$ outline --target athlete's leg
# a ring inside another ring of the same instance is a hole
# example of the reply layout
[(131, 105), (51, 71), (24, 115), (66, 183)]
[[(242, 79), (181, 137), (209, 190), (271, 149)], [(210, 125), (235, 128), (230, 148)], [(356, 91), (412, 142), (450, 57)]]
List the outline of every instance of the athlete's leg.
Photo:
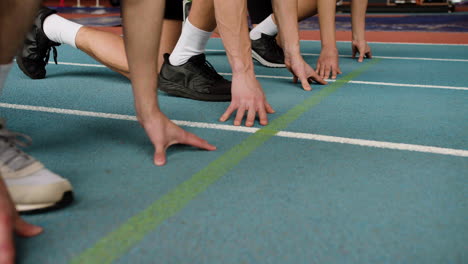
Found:
[[(111, 69), (124, 75), (129, 77), (129, 70), (122, 37), (115, 34), (88, 27), (82, 27), (78, 33), (76, 39), (77, 47)], [(166, 0), (166, 4), (162, 28), (161, 39), (159, 50), (158, 67), (159, 72), (164, 61), (163, 56), (166, 52), (171, 54), (180, 36), (182, 28), (182, 21), (183, 17), (182, 12), (182, 0)]]
[[(129, 78), (129, 71), (123, 40), (121, 36), (112, 33), (89, 27), (82, 27), (79, 31), (76, 37), (76, 46), (78, 48), (108, 67), (113, 70)], [(179, 5), (169, 4), (167, 1), (166, 6), (165, 19), (163, 20), (161, 40), (159, 49), (158, 68), (159, 71), (164, 61), (163, 56), (166, 53), (172, 53), (173, 50), (181, 33), (182, 21), (182, 15), (178, 16), (173, 12), (179, 12), (178, 8)], [(180, 13), (182, 12), (182, 6), (180, 3)], [(174, 3), (178, 1), (170, 1)]]
[(198, 28), (202, 30), (212, 32), (216, 27), (216, 22), (214, 8), (214, 1), (198, 0), (193, 0), (192, 8), (188, 18), (193, 25)]
[[(62, 44), (68, 44), (81, 50), (106, 66), (115, 71), (127, 77), (129, 76), (129, 70), (122, 37), (116, 34), (90, 27), (82, 26), (54, 14), (51, 14), (44, 19), (43, 27), (43, 31), (50, 41)], [(166, 2), (167, 6), (163, 23), (158, 64), (158, 70), (160, 70), (163, 60), (163, 54), (172, 52), (180, 35), (182, 23), (182, 4), (173, 4), (179, 1), (167, 0)], [(44, 74), (39, 74), (40, 78), (45, 78), (45, 65), (40, 64), (40, 67), (23, 67), (22, 70), (29, 76), (37, 76), (36, 72), (42, 69)], [(32, 54), (35, 57), (40, 57), (37, 61), (43, 60), (42, 55)], [(29, 50), (26, 43), (24, 50)], [(46, 23), (49, 19), (52, 23)]]
[(126, 57), (124, 43), (122, 37), (116, 34), (89, 27), (82, 27), (78, 32), (76, 38), (76, 47), (95, 59), (109, 68), (129, 78), (129, 73), (127, 59)]
[(178, 40), (181, 35), (182, 29), (182, 20), (164, 19), (162, 29), (162, 40), (159, 49), (160, 49), (159, 54), (158, 62), (159, 66), (158, 68), (160, 72), (161, 67), (164, 62), (164, 57), (163, 59), (164, 54), (171, 54), (176, 46)]
[[(27, 142), (29, 137), (7, 130), (5, 122), (0, 119), (0, 172), (1, 176), (5, 181), (13, 201), (19, 211), (28, 211), (43, 210), (47, 208), (52, 208), (69, 204), (73, 200), (72, 187), (69, 182), (45, 168), (43, 164), (33, 158), (25, 153), (17, 147), (18, 142), (17, 137), (23, 136)], [(34, 18), (38, 4), (37, 1), (2, 0), (0, 3), (0, 91), (2, 89), (8, 70), (19, 45), (23, 39), (28, 29), (37, 30), (37, 20), (32, 23), (30, 18)]]
[(179, 66), (187, 62), (192, 57), (206, 52), (205, 51), (206, 45), (211, 36), (212, 32), (216, 27), (216, 21), (214, 15), (214, 7), (212, 1), (198, 0), (194, 0), (192, 3), (192, 7), (189, 15), (183, 27), (182, 33), (170, 57), (171, 64), (175, 66)]

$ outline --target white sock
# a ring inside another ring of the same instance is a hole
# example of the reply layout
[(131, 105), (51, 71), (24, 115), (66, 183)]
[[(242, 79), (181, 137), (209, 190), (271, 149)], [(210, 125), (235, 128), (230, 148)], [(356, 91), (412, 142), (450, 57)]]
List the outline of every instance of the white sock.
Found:
[(273, 20), (272, 15), (270, 15), (253, 29), (250, 32), (250, 39), (252, 40), (256, 40), (260, 38), (262, 33), (271, 36), (275, 36), (278, 32), (278, 28), (276, 24), (275, 24)]
[(169, 58), (170, 63), (175, 66), (179, 66), (187, 62), (193, 56), (201, 54), (205, 52), (205, 48), (208, 41), (211, 36), (212, 32), (208, 32), (200, 29), (192, 25), (188, 19), (187, 19), (183, 26), (181, 35), (172, 53)]
[(13, 63), (8, 63), (10, 64), (6, 64), (0, 65), (0, 94), (2, 93), (3, 87), (6, 80), (8, 74), (11, 68)]
[(83, 25), (81, 25), (66, 19), (55, 14), (52, 14), (45, 19), (43, 23), (43, 28), (44, 32), (48, 38), (52, 41), (57, 42), (63, 44), (67, 44), (72, 46), (76, 48), (75, 39), (77, 34), (79, 30)]

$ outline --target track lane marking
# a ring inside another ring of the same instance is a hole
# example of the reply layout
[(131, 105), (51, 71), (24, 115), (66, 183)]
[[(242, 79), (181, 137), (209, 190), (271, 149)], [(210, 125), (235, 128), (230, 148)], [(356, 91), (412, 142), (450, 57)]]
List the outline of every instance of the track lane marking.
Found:
[[(385, 56), (371, 56), (374, 58), (386, 59), (401, 60), (415, 60), (432, 61), (436, 61), (457, 62), (468, 62), (468, 59), (461, 59), (441, 58), (435, 58), (415, 57), (405, 57)], [(317, 53), (301, 53), (301, 55), (306, 56), (317, 56), (317, 57), (321, 54)], [(206, 49), (206, 51), (211, 52), (224, 52), (225, 54), (225, 50), (219, 49)], [(339, 55), (339, 57), (349, 58), (353, 58), (352, 57), (351, 55)]]
[[(464, 90), (468, 91), (468, 87), (451, 86), (435, 85), (408, 84), (398, 83), (381, 82), (365, 81), (354, 81), (352, 80), (348, 82), (354, 84), (374, 85), (393, 86), (405, 87), (426, 88), (437, 89), (460, 90)], [(59, 65), (75, 66), (84, 67), (88, 67), (107, 68), (106, 66), (99, 64), (71, 63), (73, 62), (59, 62)], [(258, 78), (275, 79), (279, 79), (292, 80), (292, 77), (284, 76), (259, 75), (255, 76)], [(227, 76), (231, 76), (233, 73), (218, 73), (221, 75)], [(333, 82), (337, 80), (327, 79), (328, 82)]]
[[(386, 149), (392, 149), (428, 153), (464, 157), (468, 157), (468, 150), (447, 148), (424, 145), (402, 143), (381, 141), (353, 138), (332, 136), (319, 134), (284, 131), (279, 131), (274, 136), (281, 137), (335, 143), (345, 144)], [(138, 122), (136, 116), (117, 114), (97, 112), (58, 108), (38, 106), (25, 105), (4, 103), (0, 103), (1, 108), (22, 110), (70, 115), (121, 120), (132, 121)], [(171, 120), (179, 126), (229, 131), (247, 133), (256, 133), (260, 128), (238, 126), (210, 123), (179, 120)]]

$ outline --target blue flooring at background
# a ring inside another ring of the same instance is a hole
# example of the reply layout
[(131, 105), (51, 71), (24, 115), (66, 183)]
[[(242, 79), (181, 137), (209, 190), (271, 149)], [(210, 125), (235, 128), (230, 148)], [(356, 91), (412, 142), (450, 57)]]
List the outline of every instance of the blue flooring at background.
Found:
[[(465, 158), (283, 138), (272, 138), (194, 200), (177, 215), (169, 219), (121, 258), (118, 263), (281, 263), (461, 263), (468, 259), (464, 245), (467, 235), (468, 193), (466, 175), (468, 164)], [(46, 233), (36, 238), (18, 240), (19, 263), (65, 263), (176, 186), (247, 137), (244, 133), (187, 128), (219, 147), (216, 152), (205, 152), (186, 147), (170, 148), (168, 166), (157, 168), (151, 164), (152, 148), (143, 131), (136, 122), (33, 112), (0, 108), (0, 112), (13, 130), (26, 133), (33, 137), (35, 144), (27, 150), (54, 171), (70, 179), (75, 187), (77, 201), (68, 209), (25, 218), (46, 228)], [(346, 84), (288, 127), (292, 131), (467, 149), (467, 99), (466, 91)], [(61, 65), (48, 65), (48, 79), (31, 81), (16, 68), (12, 70), (0, 102), (135, 115), (129, 80), (107, 69)], [(357, 79), (371, 81), (466, 86), (467, 78), (463, 73), (465, 63), (382, 60)], [(173, 119), (215, 123), (229, 103), (208, 103), (160, 95), (162, 109)], [(313, 92), (306, 92), (289, 80), (262, 79), (261, 83), (270, 102), (278, 112), (269, 118), (276, 118), (325, 87), (316, 85)], [(442, 57), (467, 58), (467, 47), (375, 44), (375, 55), (436, 57), (434, 51), (447, 48)], [(60, 47), (59, 60), (78, 63), (97, 63), (70, 47)], [(220, 72), (230, 72), (224, 52), (209, 52), (209, 60)], [(286, 69), (268, 69), (256, 65), (257, 74), (290, 76)], [(347, 74), (363, 65), (352, 60), (341, 59), (341, 69)], [(319, 42), (303, 42), (303, 52), (319, 53)], [(209, 48), (221, 49), (220, 40), (210, 40)], [(339, 43), (339, 49), (348, 49), (349, 43)], [(316, 57), (306, 57), (312, 65)]]
[[(468, 14), (464, 13), (453, 13), (451, 14), (416, 14), (394, 15), (396, 16), (386, 15), (378, 16), (374, 15), (366, 17), (366, 31), (413, 31), (436, 32), (468, 32)], [(351, 31), (351, 16), (336, 16), (336, 29), (342, 31)], [(300, 30), (320, 30), (317, 17), (312, 17), (300, 22)]]

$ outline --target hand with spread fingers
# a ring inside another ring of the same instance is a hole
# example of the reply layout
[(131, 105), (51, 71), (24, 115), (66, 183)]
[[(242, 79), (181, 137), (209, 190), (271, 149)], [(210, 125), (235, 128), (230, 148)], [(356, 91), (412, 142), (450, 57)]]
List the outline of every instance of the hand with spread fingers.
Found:
[[(175, 144), (184, 144), (208, 150), (215, 150), (216, 148), (204, 140), (180, 128), (166, 117), (159, 107), (158, 98), (155, 87), (158, 87), (158, 78), (157, 63), (163, 13), (165, 1), (160, 0), (140, 0), (136, 1), (123, 1), (124, 32), (125, 45), (130, 71), (130, 77), (132, 84), (136, 111), (138, 120), (145, 130), (147, 135), (155, 148), (154, 160), (154, 165), (161, 166), (166, 163), (166, 150), (171, 146)], [(142, 23), (148, 26), (141, 27)]]
[(308, 91), (312, 90), (311, 83), (315, 82), (321, 84), (327, 84), (327, 82), (320, 77), (307, 62), (304, 61), (303, 57), (299, 54), (294, 55), (290, 57), (286, 51), (285, 56), (285, 63), (287, 68), (293, 75), (293, 82), (296, 83), (300, 81), (302, 86), (304, 90)]
[(353, 40), (352, 43), (352, 57), (353, 59), (356, 58), (356, 54), (359, 53), (358, 63), (359, 62), (363, 62), (364, 58), (365, 57), (369, 59), (373, 58), (372, 57), (372, 52), (370, 47), (368, 44), (365, 40), (357, 41)]
[(211, 151), (216, 149), (216, 147), (210, 144), (205, 140), (191, 133), (184, 130), (175, 124), (165, 116), (162, 112), (159, 112), (154, 114), (151, 118), (141, 123), (143, 126), (150, 140), (155, 147), (154, 164), (158, 166), (162, 166), (166, 164), (166, 150), (171, 146), (177, 144), (183, 144)]
[(316, 65), (316, 71), (321, 78), (325, 79), (327, 78), (336, 79), (337, 75), (342, 73), (340, 69), (339, 64), (338, 50), (334, 47), (329, 48), (325, 47), (323, 47), (321, 52)]
[(321, 84), (327, 84), (309, 64), (305, 62), (300, 52), (300, 45), (298, 21), (298, 5), (297, 1), (291, 0), (280, 0), (276, 1), (272, 1), (276, 20), (278, 24), (279, 32), (282, 36), (281, 40), (285, 56), (285, 64), (288, 69), (293, 75), (293, 81), (296, 83), (300, 81), (304, 90), (309, 91), (312, 89), (310, 85), (314, 81)]
[(267, 101), (262, 88), (255, 76), (252, 58), (251, 43), (248, 30), (246, 1), (236, 1), (214, 0), (215, 11), (217, 26), (225, 47), (227, 56), (233, 73), (232, 77), (231, 92), (232, 96), (231, 103), (227, 109), (219, 119), (222, 122), (226, 122), (235, 111), (236, 113), (233, 125), (240, 126), (245, 115), (246, 117), (245, 126), (253, 126), (257, 115), (261, 125), (268, 125), (268, 119), (267, 114), (275, 112)]
[(254, 73), (248, 73), (234, 74), (232, 80), (232, 98), (231, 103), (225, 112), (220, 118), (221, 123), (229, 119), (232, 114), (237, 110), (234, 122), (234, 126), (240, 126), (245, 115), (246, 115), (245, 127), (246, 126), (250, 127), (254, 125), (257, 115), (261, 125), (268, 125), (268, 119), (267, 115), (275, 112), (268, 102), (260, 85), (260, 84), (253, 74)]
[(15, 258), (14, 235), (17, 234), (21, 236), (28, 237), (36, 236), (42, 232), (42, 228), (25, 222), (18, 214), (1, 177), (0, 178), (0, 264), (12, 264), (15, 262)]
[(368, 0), (351, 0), (351, 7), (352, 39), (352, 58), (356, 58), (356, 54), (359, 53), (358, 62), (363, 62), (365, 56), (367, 58), (372, 58), (372, 54), (370, 46), (366, 43), (365, 24), (366, 13), (368, 2)]

